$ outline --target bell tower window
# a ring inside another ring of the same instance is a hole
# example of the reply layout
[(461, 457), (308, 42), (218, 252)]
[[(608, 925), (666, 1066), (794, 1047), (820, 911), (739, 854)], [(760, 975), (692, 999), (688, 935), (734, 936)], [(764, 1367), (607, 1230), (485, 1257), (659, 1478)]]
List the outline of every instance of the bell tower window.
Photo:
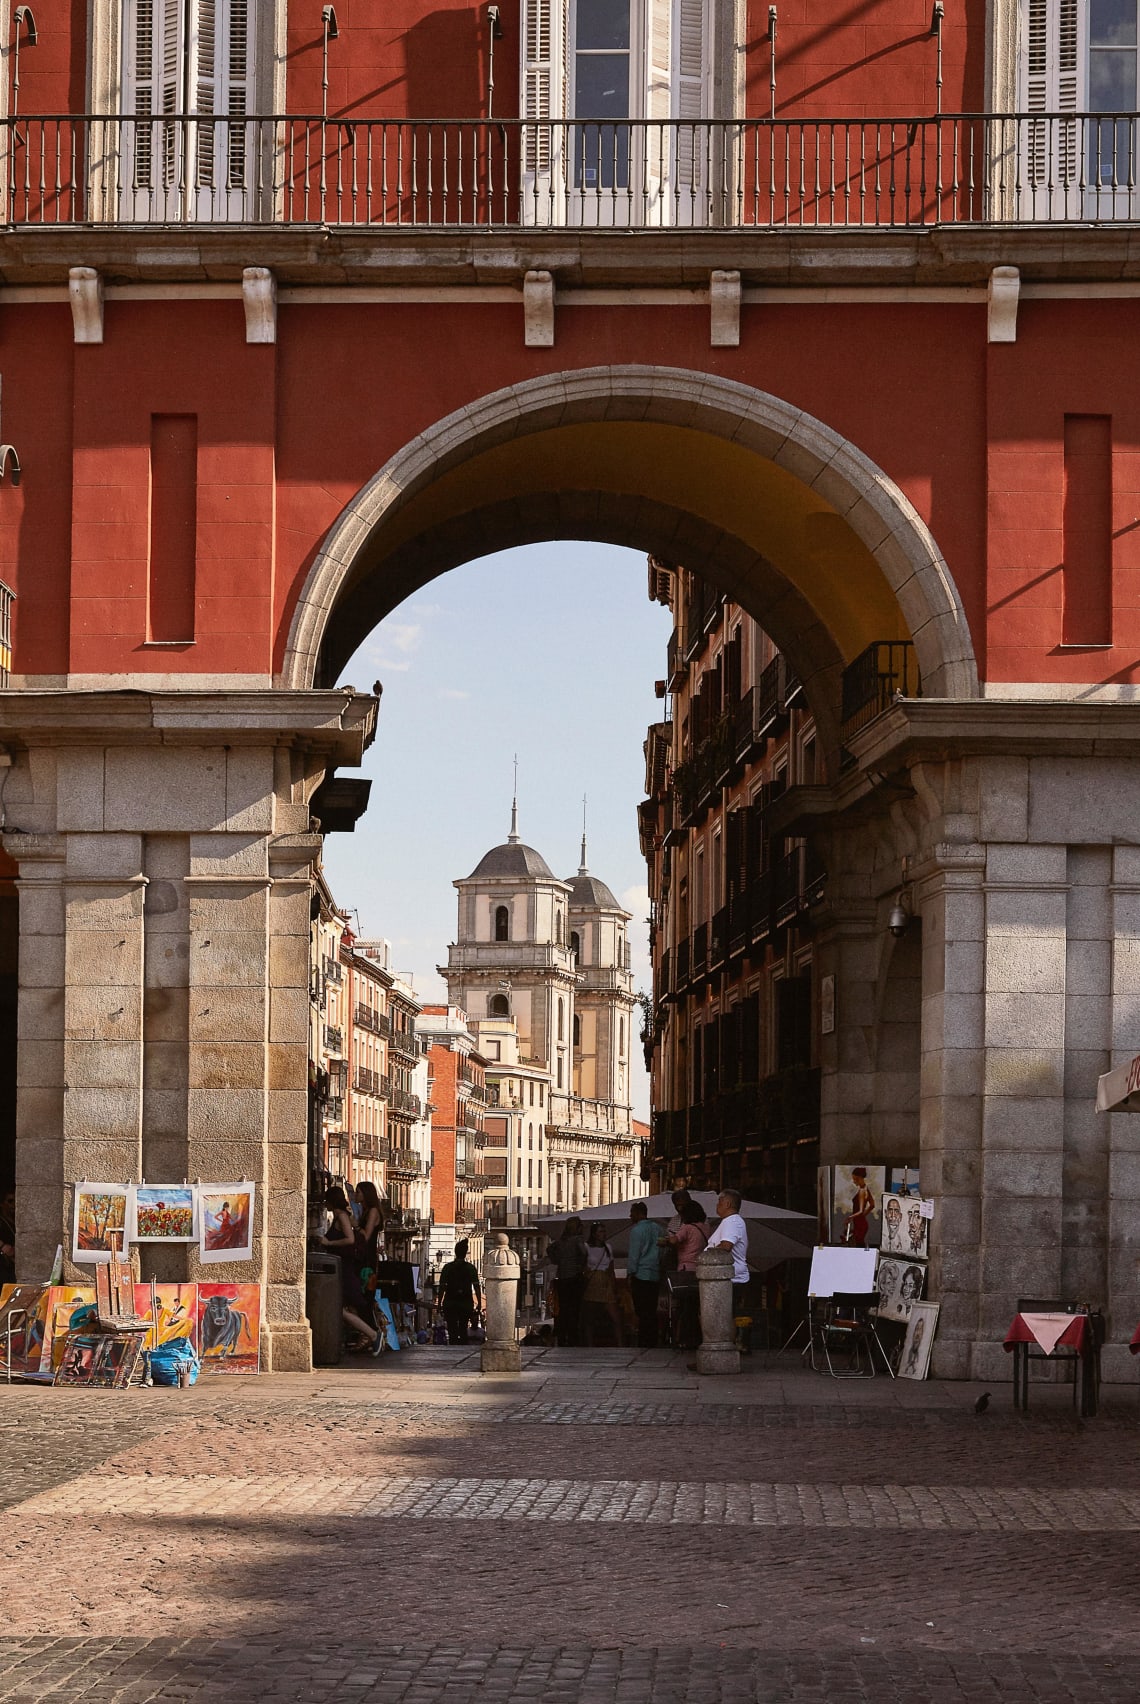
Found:
[(494, 938), (496, 942), (505, 942), (509, 940), (509, 911), (507, 906), (501, 905), (495, 909), (494, 924)]

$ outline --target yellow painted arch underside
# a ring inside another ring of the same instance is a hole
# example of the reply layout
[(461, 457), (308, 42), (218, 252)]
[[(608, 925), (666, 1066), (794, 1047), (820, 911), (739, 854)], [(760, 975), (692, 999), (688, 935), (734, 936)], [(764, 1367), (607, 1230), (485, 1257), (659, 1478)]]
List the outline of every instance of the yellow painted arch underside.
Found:
[[(421, 533), (492, 503), (550, 492), (601, 492), (658, 502), (683, 511), (739, 540), (785, 576), (817, 613), (845, 661), (850, 661), (875, 640), (909, 637), (897, 601), (872, 553), (831, 506), (792, 474), (751, 451), (699, 431), (655, 422), (618, 421), (582, 423), (524, 435), (481, 452), (443, 473), (399, 507), (376, 540), (382, 558)], [(750, 605), (750, 613), (763, 624), (764, 608)]]

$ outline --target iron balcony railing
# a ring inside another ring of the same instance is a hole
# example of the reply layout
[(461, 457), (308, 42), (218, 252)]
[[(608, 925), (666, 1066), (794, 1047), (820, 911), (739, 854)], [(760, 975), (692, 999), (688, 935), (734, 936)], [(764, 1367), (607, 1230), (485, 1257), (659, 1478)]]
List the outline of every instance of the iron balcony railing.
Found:
[(20, 115), (0, 123), (0, 173), (8, 225), (265, 223), (477, 228), (912, 228), (946, 224), (1131, 223), (1137, 218), (1138, 114), (1016, 114), (597, 122), (333, 119), (302, 115)]
[(911, 641), (875, 641), (842, 672), (841, 723), (842, 737), (846, 739), (888, 708), (896, 696), (914, 697), (920, 695), (920, 682), (914, 646)]

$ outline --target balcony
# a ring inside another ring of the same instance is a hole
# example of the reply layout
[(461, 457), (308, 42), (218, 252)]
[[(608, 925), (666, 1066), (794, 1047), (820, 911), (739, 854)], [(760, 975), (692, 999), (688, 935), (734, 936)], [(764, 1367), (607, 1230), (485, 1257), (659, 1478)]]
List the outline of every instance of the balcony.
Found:
[(779, 929), (791, 923), (821, 901), (826, 883), (826, 873), (821, 867), (813, 850), (804, 844), (796, 847), (774, 865), (772, 872), (772, 912), (775, 925)]
[[(578, 229), (913, 230), (938, 226), (1128, 224), (1135, 221), (1137, 116), (1075, 113), (644, 121), (591, 125), (568, 121), (332, 120), (306, 115), (34, 115), (21, 112), (2, 126), (5, 222), (13, 226), (182, 225), (358, 226), (363, 228)], [(699, 649), (703, 622), (685, 628)]]
[(718, 969), (724, 962), (727, 950), (729, 926), (727, 907), (723, 907), (714, 914), (709, 933), (708, 960), (708, 967), (710, 971)]
[(920, 695), (920, 684), (913, 644), (908, 641), (876, 641), (869, 646), (844, 670), (842, 678), (841, 734), (844, 741), (888, 708), (897, 695), (912, 697)]
[(358, 1067), (354, 1073), (353, 1086), (357, 1092), (375, 1096), (380, 1094), (381, 1075), (370, 1069)]
[(419, 1097), (396, 1087), (391, 1087), (389, 1094), (389, 1109), (392, 1114), (417, 1120), (422, 1114), (422, 1104)]
[(391, 1174), (409, 1178), (419, 1176), (424, 1169), (421, 1155), (416, 1151), (404, 1146), (393, 1146), (389, 1149), (388, 1160), (388, 1169)]
[(358, 1001), (355, 1006), (354, 1017), (356, 1025), (386, 1039), (390, 1032), (390, 1022), (386, 1014)]
[(344, 1055), (344, 1040), (343, 1031), (339, 1026), (325, 1025), (323, 1034), (325, 1048), (333, 1055)]
[(389, 1051), (406, 1060), (413, 1063), (420, 1058), (420, 1043), (414, 1031), (401, 1030), (393, 1026), (388, 1037)]
[(693, 931), (691, 969), (693, 981), (700, 981), (705, 976), (708, 966), (708, 924), (702, 923)]

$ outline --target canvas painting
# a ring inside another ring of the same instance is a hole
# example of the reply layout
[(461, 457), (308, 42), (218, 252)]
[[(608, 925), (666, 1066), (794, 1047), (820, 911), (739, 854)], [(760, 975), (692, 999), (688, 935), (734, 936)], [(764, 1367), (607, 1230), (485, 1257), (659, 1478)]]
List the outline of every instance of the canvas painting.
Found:
[(898, 1377), (923, 1381), (927, 1376), (932, 1346), (940, 1304), (915, 1302), (912, 1306), (898, 1370)]
[[(179, 1339), (187, 1339), (196, 1346), (197, 1284), (159, 1283), (155, 1287), (158, 1313), (157, 1330), (157, 1347)], [(134, 1286), (134, 1311), (139, 1317), (150, 1320), (151, 1316), (151, 1285), (140, 1283)], [(145, 1346), (148, 1351), (156, 1347), (154, 1326), (147, 1333)]]
[(229, 1184), (199, 1185), (200, 1222), (200, 1258), (203, 1263), (249, 1260), (252, 1256), (255, 1184), (248, 1182)]
[(72, 1259), (76, 1264), (94, 1264), (107, 1261), (110, 1253), (110, 1232), (126, 1232), (129, 1187), (122, 1185), (82, 1182), (75, 1185)]
[(259, 1370), (259, 1355), (261, 1308), (261, 1289), (259, 1283), (200, 1283), (197, 1287), (196, 1329), (198, 1350), (203, 1374), (226, 1373), (256, 1374)]
[[(9, 1346), (11, 1355), (11, 1369), (13, 1373), (26, 1371), (28, 1362), (28, 1350), (33, 1318), (37, 1316), (46, 1291), (43, 1285), (10, 1285), (0, 1286), (0, 1370), (8, 1371)], [(38, 1344), (35, 1350), (34, 1364), (38, 1369), (39, 1359)]]
[(197, 1240), (196, 1192), (192, 1184), (172, 1185), (138, 1185), (132, 1189), (129, 1222), (129, 1242), (188, 1242)]
[(55, 1383), (62, 1385), (78, 1385), (102, 1388), (126, 1388), (137, 1366), (143, 1349), (144, 1332), (131, 1332), (112, 1336), (85, 1332), (72, 1332), (66, 1337), (61, 1358), (55, 1374)]
[(884, 1255), (904, 1256), (907, 1252), (907, 1214), (908, 1198), (901, 1194), (889, 1192), (882, 1197), (882, 1219), (880, 1248)]
[(832, 1194), (831, 1166), (818, 1166), (817, 1174), (817, 1243), (828, 1244), (831, 1239)]
[(93, 1288), (63, 1285), (46, 1288), (32, 1321), (28, 1350), (28, 1371), (38, 1370), (42, 1375), (50, 1376), (62, 1357), (64, 1342), (69, 1331), (82, 1325), (93, 1324), (96, 1296)]
[(925, 1280), (925, 1266), (916, 1262), (890, 1257), (880, 1257), (876, 1274), (876, 1288), (879, 1294), (878, 1314), (880, 1318), (902, 1321), (908, 1320), (913, 1303), (921, 1298)]
[(919, 1173), (918, 1166), (912, 1167), (894, 1167), (889, 1170), (887, 1187), (889, 1191), (902, 1195), (918, 1196), (919, 1192)]
[(908, 1197), (905, 1203), (905, 1244), (904, 1253), (907, 1258), (925, 1260), (929, 1254), (930, 1205), (917, 1197)]
[(885, 1188), (886, 1174), (884, 1167), (871, 1165), (837, 1165), (833, 1167), (832, 1243), (860, 1247), (877, 1247), (880, 1241), (881, 1221), (881, 1203)]

